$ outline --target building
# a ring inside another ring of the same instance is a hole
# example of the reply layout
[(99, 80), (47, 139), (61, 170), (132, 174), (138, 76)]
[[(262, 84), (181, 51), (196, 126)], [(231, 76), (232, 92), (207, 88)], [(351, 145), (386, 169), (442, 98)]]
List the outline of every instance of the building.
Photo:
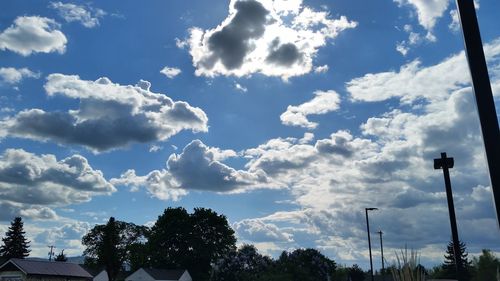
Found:
[(12, 258), (0, 265), (0, 281), (87, 281), (92, 279), (92, 276), (79, 265), (65, 262), (43, 261)]
[(192, 281), (192, 278), (187, 270), (179, 269), (174, 270), (162, 269), (141, 268), (125, 278), (125, 281)]

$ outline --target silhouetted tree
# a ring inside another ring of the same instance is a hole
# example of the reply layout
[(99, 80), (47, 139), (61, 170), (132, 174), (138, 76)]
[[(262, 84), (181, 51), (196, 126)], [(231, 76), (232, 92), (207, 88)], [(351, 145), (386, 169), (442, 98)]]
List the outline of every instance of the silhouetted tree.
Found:
[(30, 241), (25, 238), (25, 233), (23, 229), (23, 223), (21, 217), (16, 217), (11, 223), (11, 225), (8, 230), (5, 234), (5, 236), (2, 240), (3, 244), (0, 248), (0, 256), (6, 259), (15, 258), (19, 258), (23, 259), (29, 256), (30, 251), (29, 246)]
[(246, 244), (241, 247), (237, 250), (233, 250), (220, 259), (214, 264), (210, 280), (216, 281), (225, 280), (251, 281), (256, 280), (263, 280), (263, 277), (266, 273), (273, 262), (269, 257), (259, 254), (255, 246)]
[(100, 268), (104, 267), (107, 271), (109, 280), (114, 281), (118, 273), (124, 264), (130, 260), (130, 247), (135, 243), (143, 242), (145, 239), (146, 227), (142, 226), (138, 226), (132, 223), (116, 221), (112, 216), (105, 225), (97, 225), (88, 233), (82, 238), (82, 244), (87, 247), (84, 251), (85, 260), (85, 264), (94, 268)]
[(460, 281), (470, 281), (472, 274), (472, 262), (468, 258), (468, 254), (466, 248), (466, 243), (459, 241), (459, 246), (460, 252), (458, 257), (457, 257), (461, 265), (461, 269), (457, 274), (457, 268), (455, 262), (455, 255), (452, 241), (450, 241), (447, 246), (444, 262), (442, 266), (442, 271), (438, 277), (443, 278), (453, 279), (454, 278)]
[(55, 261), (60, 262), (66, 262), (67, 260), (67, 258), (65, 254), (64, 253), (64, 249), (55, 257)]
[(483, 249), (482, 254), (478, 257), (480, 258), (474, 257), (473, 262), (475, 268), (475, 272), (474, 276), (472, 280), (475, 281), (497, 281), (497, 273), (500, 268), (500, 261), (491, 251), (487, 249)]
[(160, 216), (151, 230), (147, 244), (150, 250), (151, 262), (152, 266), (163, 268), (187, 268), (191, 274), (194, 280), (208, 280), (211, 267), (212, 264), (235, 248), (235, 241), (234, 232), (229, 225), (225, 216), (219, 215), (215, 212), (209, 209), (199, 208), (195, 208), (194, 213), (190, 215), (184, 208), (169, 208)]
[(309, 249), (298, 249), (291, 252), (283, 252), (277, 261), (279, 270), (289, 275), (290, 279), (288, 280), (308, 280), (312, 281), (317, 280), (326, 280), (333, 277), (336, 267), (336, 263), (328, 258), (315, 249), (307, 248)]
[(349, 268), (349, 277), (351, 281), (364, 281), (365, 276), (365, 272), (356, 264), (353, 265), (353, 266)]

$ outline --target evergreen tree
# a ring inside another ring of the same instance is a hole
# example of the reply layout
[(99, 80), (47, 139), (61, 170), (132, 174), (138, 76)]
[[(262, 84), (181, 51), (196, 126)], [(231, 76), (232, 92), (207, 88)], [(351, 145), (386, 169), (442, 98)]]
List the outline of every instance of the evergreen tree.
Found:
[(450, 241), (447, 246), (444, 263), (442, 266), (443, 269), (441, 278), (454, 278), (460, 281), (470, 281), (472, 274), (472, 262), (468, 258), (468, 254), (466, 250), (466, 243), (459, 241), (459, 247), (460, 251), (459, 255), (457, 259), (461, 266), (460, 270), (457, 273), (457, 267), (455, 261), (454, 245), (452, 241)]
[(475, 275), (473, 279), (475, 281), (497, 281), (497, 273), (500, 268), (500, 259), (495, 256), (489, 249), (483, 249), (480, 257), (474, 257), (473, 261), (476, 271)]
[(0, 256), (6, 259), (15, 258), (20, 258), (22, 259), (29, 256), (30, 251), (29, 246), (30, 241), (25, 238), (25, 233), (23, 229), (23, 223), (21, 217), (16, 217), (11, 223), (11, 225), (8, 230), (5, 234), (5, 236), (2, 240), (3, 244), (0, 248)]
[(56, 256), (55, 261), (62, 262), (66, 262), (67, 260), (67, 258), (65, 254), (64, 253), (64, 249)]

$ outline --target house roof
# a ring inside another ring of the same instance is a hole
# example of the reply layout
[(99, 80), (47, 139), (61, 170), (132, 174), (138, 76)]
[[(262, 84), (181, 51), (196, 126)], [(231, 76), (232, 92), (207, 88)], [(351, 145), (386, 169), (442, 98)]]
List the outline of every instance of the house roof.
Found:
[(9, 260), (0, 266), (0, 270), (10, 264), (15, 266), (26, 274), (33, 275), (41, 275), (62, 276), (71, 277), (92, 278), (92, 276), (79, 265), (71, 263), (63, 262), (39, 261), (34, 260), (18, 259), (13, 258)]
[(184, 274), (185, 270), (181, 269), (177, 269), (173, 270), (169, 269), (162, 269), (144, 268), (145, 271), (156, 280), (177, 280)]

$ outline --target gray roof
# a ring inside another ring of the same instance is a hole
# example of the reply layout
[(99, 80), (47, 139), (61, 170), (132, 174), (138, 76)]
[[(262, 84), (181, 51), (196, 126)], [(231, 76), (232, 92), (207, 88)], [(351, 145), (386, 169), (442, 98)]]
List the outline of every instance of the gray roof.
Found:
[(160, 269), (144, 268), (145, 271), (156, 280), (177, 280), (184, 274), (185, 270), (181, 269), (173, 269), (175, 270), (167, 269)]
[(42, 275), (59, 276), (74, 277), (87, 278), (91, 278), (93, 277), (78, 264), (63, 262), (39, 261), (34, 260), (18, 259), (13, 258), (8, 261), (0, 266), (0, 271), (5, 267), (10, 264), (12, 264), (28, 275)]

